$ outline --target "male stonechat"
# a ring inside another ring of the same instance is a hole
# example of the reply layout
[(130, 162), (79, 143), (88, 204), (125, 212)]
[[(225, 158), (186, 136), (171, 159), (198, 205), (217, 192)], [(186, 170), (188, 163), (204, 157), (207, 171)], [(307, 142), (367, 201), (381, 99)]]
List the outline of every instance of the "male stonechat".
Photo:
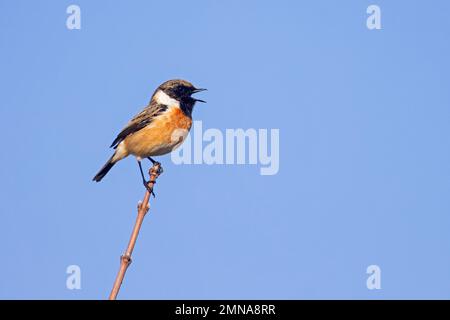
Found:
[(116, 163), (131, 154), (135, 156), (137, 160), (144, 185), (147, 187), (147, 182), (144, 176), (141, 163), (142, 159), (147, 158), (154, 164), (157, 162), (151, 156), (159, 156), (169, 153), (173, 150), (181, 145), (188, 134), (192, 124), (192, 112), (196, 102), (206, 102), (192, 97), (193, 94), (205, 90), (194, 87), (190, 82), (176, 79), (167, 81), (162, 84), (155, 90), (149, 103), (143, 110), (130, 120), (123, 130), (119, 133), (111, 145), (116, 150), (112, 156), (94, 177), (93, 180), (97, 182), (101, 181), (102, 179)]

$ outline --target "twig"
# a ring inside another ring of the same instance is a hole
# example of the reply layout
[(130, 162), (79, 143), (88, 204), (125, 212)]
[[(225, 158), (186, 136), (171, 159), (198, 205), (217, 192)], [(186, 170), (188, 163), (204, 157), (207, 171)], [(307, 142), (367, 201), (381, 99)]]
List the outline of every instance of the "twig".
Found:
[(157, 178), (161, 172), (161, 166), (159, 162), (155, 162), (151, 169), (149, 170), (150, 178), (148, 185), (148, 189), (145, 194), (144, 198), (142, 202), (138, 203), (138, 212), (135, 224), (125, 253), (120, 257), (120, 268), (117, 275), (111, 292), (109, 296), (109, 300), (115, 300), (119, 291), (124, 278), (126, 272), (128, 268), (132, 261), (131, 257), (144, 218), (150, 207), (149, 202), (150, 196)]

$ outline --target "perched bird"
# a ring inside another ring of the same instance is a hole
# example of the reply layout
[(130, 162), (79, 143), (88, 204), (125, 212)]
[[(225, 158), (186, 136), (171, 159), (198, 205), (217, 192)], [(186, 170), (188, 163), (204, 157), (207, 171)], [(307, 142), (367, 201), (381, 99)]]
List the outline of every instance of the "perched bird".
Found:
[(205, 90), (194, 87), (189, 81), (175, 79), (167, 81), (162, 84), (155, 90), (147, 107), (130, 120), (123, 130), (119, 133), (111, 145), (116, 151), (95, 176), (92, 181), (99, 182), (117, 162), (123, 159), (129, 155), (134, 155), (137, 159), (144, 185), (148, 187), (142, 169), (141, 160), (147, 158), (154, 164), (157, 162), (151, 157), (167, 154), (182, 144), (190, 130), (192, 123), (192, 114), (193, 108), (196, 102), (206, 102), (192, 97), (193, 94)]

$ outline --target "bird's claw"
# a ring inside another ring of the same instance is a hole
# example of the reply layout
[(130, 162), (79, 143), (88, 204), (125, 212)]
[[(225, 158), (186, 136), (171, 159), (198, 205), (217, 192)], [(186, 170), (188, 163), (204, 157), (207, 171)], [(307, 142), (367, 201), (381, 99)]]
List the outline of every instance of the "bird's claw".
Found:
[(153, 187), (156, 182), (157, 177), (161, 174), (163, 173), (163, 169), (161, 163), (154, 160), (150, 157), (147, 158), (152, 162), (153, 166), (152, 167), (149, 171), (150, 178), (151, 180), (150, 181), (146, 181), (143, 174), (141, 168), (142, 179), (143, 177), (143, 183), (148, 192), (155, 197), (155, 194), (153, 190)]
[(158, 168), (156, 172), (156, 173), (158, 176), (164, 172), (162, 171), (164, 171), (162, 166), (160, 162), (155, 161), (153, 164), (153, 168), (157, 166)]

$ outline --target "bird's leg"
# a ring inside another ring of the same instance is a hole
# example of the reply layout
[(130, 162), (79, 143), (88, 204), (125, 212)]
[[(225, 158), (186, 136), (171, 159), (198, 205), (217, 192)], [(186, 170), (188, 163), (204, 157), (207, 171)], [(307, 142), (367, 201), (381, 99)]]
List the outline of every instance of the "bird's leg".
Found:
[(138, 162), (139, 167), (141, 175), (144, 185), (148, 184), (147, 183), (147, 180), (146, 182), (142, 167), (141, 163), (138, 159), (137, 163)]
[(158, 164), (159, 166), (159, 170), (158, 174), (162, 174), (163, 173), (163, 169), (161, 165), (162, 164), (158, 162), (153, 159), (154, 158), (148, 157), (148, 161), (149, 159), (152, 163), (154, 165)]
[(146, 181), (143, 171), (142, 166), (140, 161), (139, 160), (137, 161), (138, 163), (141, 175), (143, 182), (144, 185), (147, 190), (155, 197), (155, 195), (153, 191), (153, 188), (150, 188), (148, 184), (149, 184), (149, 181)]

